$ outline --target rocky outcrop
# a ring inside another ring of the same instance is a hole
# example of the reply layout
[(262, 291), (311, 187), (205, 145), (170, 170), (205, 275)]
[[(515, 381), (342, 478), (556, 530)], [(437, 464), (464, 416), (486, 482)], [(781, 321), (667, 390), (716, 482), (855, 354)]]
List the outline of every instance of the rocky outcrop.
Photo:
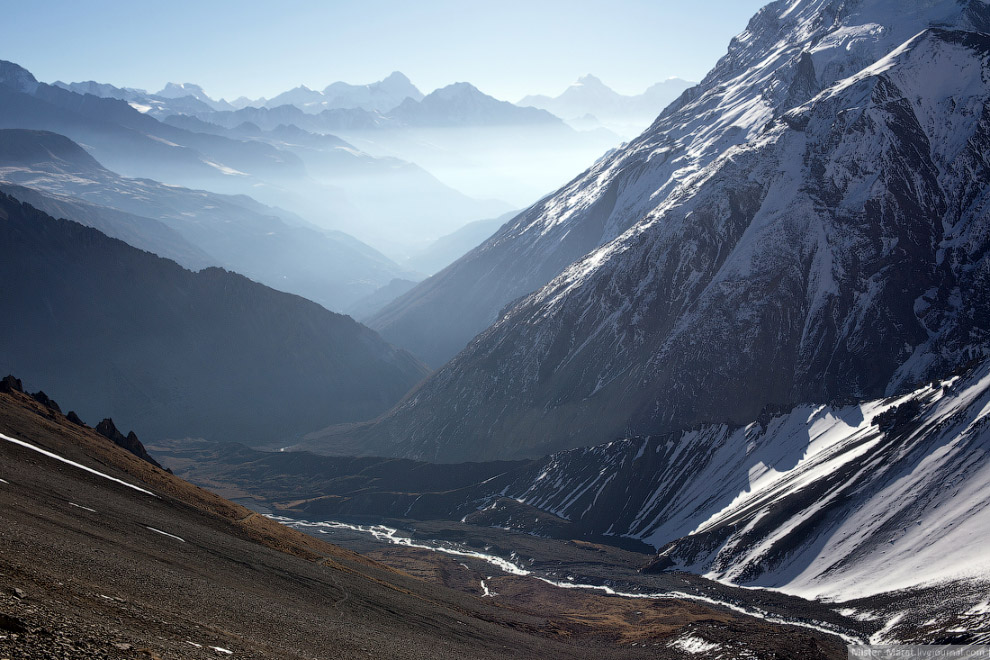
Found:
[(117, 429), (111, 418), (104, 418), (95, 428), (96, 431), (113, 442), (113, 443), (122, 448), (157, 467), (162, 468), (162, 467), (148, 452), (132, 430), (125, 436)]
[(20, 380), (11, 375), (7, 375), (0, 382), (0, 392), (23, 392), (23, 386)]
[(33, 399), (50, 410), (61, 414), (61, 410), (57, 403), (42, 391), (40, 390), (30, 395)]

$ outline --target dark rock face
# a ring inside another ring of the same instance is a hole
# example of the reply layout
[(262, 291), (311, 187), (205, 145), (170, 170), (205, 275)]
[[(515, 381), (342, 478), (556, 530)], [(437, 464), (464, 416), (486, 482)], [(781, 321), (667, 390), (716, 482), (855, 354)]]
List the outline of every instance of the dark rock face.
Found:
[(66, 418), (71, 422), (79, 426), (87, 426), (81, 419), (75, 411), (70, 411), (66, 414)]
[(96, 431), (113, 442), (113, 443), (144, 460), (160, 468), (162, 467), (155, 459), (150, 456), (143, 445), (138, 439), (135, 433), (131, 430), (126, 437), (117, 429), (111, 418), (104, 418), (95, 428)]
[(53, 411), (61, 413), (61, 410), (57, 403), (42, 391), (39, 391), (30, 395), (34, 400)]
[[(836, 84), (799, 108), (762, 104), (768, 120), (746, 142), (677, 181), (646, 181), (632, 154), (663, 161), (680, 150), (663, 142), (672, 122), (685, 119), (675, 105), (621, 156), (588, 172), (581, 185), (588, 209), (608, 202), (616, 187), (640, 185), (640, 209), (648, 198), (662, 199), (618, 238), (565, 270), (558, 278), (504, 312), (499, 320), (363, 437), (371, 452), (445, 461), (524, 457), (628, 435), (653, 435), (711, 422), (746, 423), (768, 405), (787, 406), (804, 401), (835, 402), (901, 391), (986, 351), (990, 300), (986, 188), (990, 177), (990, 114), (986, 111), (989, 37), (973, 32), (929, 29), (873, 68)], [(812, 64), (822, 85), (880, 60), (890, 49), (815, 64), (800, 49), (773, 74), (789, 82), (779, 93), (790, 102), (811, 90)], [(575, 192), (567, 188), (524, 215), (551, 232), (560, 224), (547, 209), (561, 209)], [(936, 91), (926, 86), (944, 64), (962, 71)], [(837, 13), (825, 25), (840, 28), (848, 13), (829, 4)], [(621, 192), (617, 203), (631, 214), (632, 202)], [(703, 87), (726, 77), (717, 69)], [(728, 61), (750, 59), (730, 49)], [(773, 22), (767, 9), (754, 22)], [(719, 146), (710, 138), (696, 149)], [(952, 14), (954, 2), (936, 7)]]
[(0, 392), (23, 392), (23, 386), (21, 381), (12, 375), (9, 375), (0, 380)]
[(0, 368), (44, 384), (84, 417), (128, 419), (146, 440), (167, 437), (202, 437), (256, 443), (291, 437), (328, 424), (376, 416), (392, 405), (426, 374), (426, 368), (411, 356), (387, 344), (365, 327), (301, 298), (269, 289), (238, 275), (214, 268), (192, 274), (171, 262), (140, 251), (83, 226), (64, 220), (55, 220), (11, 198), (0, 195), (0, 206), (8, 218), (0, 223), (0, 297), (6, 315), (0, 325)]

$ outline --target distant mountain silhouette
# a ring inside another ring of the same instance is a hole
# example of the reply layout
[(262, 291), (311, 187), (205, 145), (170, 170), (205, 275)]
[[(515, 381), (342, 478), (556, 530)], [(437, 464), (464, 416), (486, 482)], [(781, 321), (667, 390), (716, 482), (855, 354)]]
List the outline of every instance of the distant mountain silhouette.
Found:
[(487, 95), (469, 83), (459, 82), (436, 90), (419, 101), (408, 99), (386, 114), (392, 120), (411, 126), (439, 127), (529, 125), (564, 126), (560, 119), (548, 112), (532, 108), (523, 108)]
[(53, 218), (6, 195), (0, 194), (0, 305), (4, 311), (0, 329), (0, 371), (16, 373), (30, 383), (43, 383), (52, 397), (70, 401), (84, 420), (106, 415), (140, 432), (143, 439), (198, 437), (262, 443), (291, 437), (326, 423), (352, 421), (373, 417), (388, 408), (427, 373), (412, 356), (385, 343), (373, 331), (304, 299), (276, 291), (216, 267), (193, 274), (170, 261), (143, 252), (77, 223)]
[(639, 95), (630, 96), (617, 93), (593, 75), (584, 75), (557, 97), (538, 95), (525, 97), (518, 102), (518, 106), (544, 109), (576, 126), (584, 128), (597, 124), (622, 133), (632, 132), (632, 137), (648, 126), (661, 112), (668, 105), (687, 89), (695, 84), (675, 77), (655, 84)]
[(83, 94), (38, 82), (30, 72), (13, 63), (0, 61), (0, 128), (38, 129), (59, 133), (85, 145), (105, 165), (128, 176), (149, 176), (168, 182), (211, 181), (220, 186), (230, 186), (236, 178), (259, 176), (279, 178), (302, 176), (304, 169), (298, 159), (269, 145), (192, 132), (164, 124), (132, 107), (126, 101)]
[[(81, 147), (64, 136), (42, 131), (0, 129), (0, 181), (36, 189), (49, 197), (46, 201), (34, 196), (30, 199), (52, 215), (67, 217), (98, 228), (139, 247), (170, 258), (187, 267), (197, 269), (207, 265), (223, 266), (278, 289), (299, 294), (337, 311), (408, 272), (368, 246), (341, 232), (321, 231), (285, 211), (264, 206), (247, 197), (223, 195), (161, 184), (147, 179), (126, 179), (104, 168)], [(87, 203), (87, 210), (65, 204), (74, 198)], [(172, 231), (149, 233), (151, 227), (163, 225)], [(152, 218), (143, 224), (133, 216)], [(177, 237), (188, 249), (176, 244)], [(131, 217), (121, 217), (120, 210)]]

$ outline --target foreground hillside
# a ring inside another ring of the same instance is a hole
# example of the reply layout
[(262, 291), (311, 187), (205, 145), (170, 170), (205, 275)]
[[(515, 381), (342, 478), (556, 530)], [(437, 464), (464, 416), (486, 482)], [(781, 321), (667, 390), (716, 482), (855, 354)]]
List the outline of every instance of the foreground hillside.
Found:
[(222, 269), (212, 268), (194, 273), (79, 224), (52, 218), (5, 195), (0, 195), (0, 300), (5, 314), (0, 326), (0, 369), (19, 374), (31, 384), (43, 383), (55, 399), (71, 400), (84, 419), (107, 414), (150, 438), (199, 437), (261, 443), (294, 436), (330, 421), (354, 421), (380, 414), (426, 374), (425, 368), (410, 355), (389, 345), (364, 326), (296, 296), (278, 292)]
[[(726, 610), (675, 600), (647, 604), (603, 596), (563, 597), (564, 608), (556, 612), (550, 586), (528, 578), (512, 583), (522, 604), (469, 595), (413, 577), (287, 527), (191, 485), (110, 443), (107, 439), (18, 391), (0, 391), (0, 504), (4, 511), (4, 531), (0, 540), (0, 657), (36, 660), (56, 658), (199, 659), (222, 657), (289, 660), (346, 657), (461, 658), (676, 658), (699, 630), (713, 636), (734, 636), (733, 645), (751, 650), (754, 658), (773, 658), (780, 649), (795, 657), (844, 658), (838, 641), (813, 631), (777, 626)], [(412, 569), (418, 561), (411, 555), (402, 561)]]

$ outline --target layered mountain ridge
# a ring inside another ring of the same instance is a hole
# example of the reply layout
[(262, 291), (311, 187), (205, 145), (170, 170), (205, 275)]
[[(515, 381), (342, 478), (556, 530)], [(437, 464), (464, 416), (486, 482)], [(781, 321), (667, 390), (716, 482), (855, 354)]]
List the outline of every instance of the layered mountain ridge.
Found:
[(323, 423), (371, 418), (389, 407), (426, 374), (426, 369), (408, 353), (388, 345), (366, 327), (299, 297), (269, 289), (242, 276), (214, 267), (196, 273), (68, 220), (56, 220), (6, 195), (0, 195), (0, 294), (5, 312), (0, 328), (0, 370), (17, 373), (29, 383), (46, 383), (46, 389), (55, 399), (70, 400), (85, 420), (103, 414), (138, 430), (144, 439), (198, 437), (260, 444), (293, 437)]
[(277, 289), (304, 296), (331, 309), (339, 310), (408, 272), (368, 246), (341, 232), (322, 231), (290, 213), (263, 205), (246, 196), (230, 196), (172, 186), (145, 179), (128, 179), (106, 169), (75, 142), (55, 133), (0, 128), (0, 183), (16, 196), (22, 186), (42, 193), (44, 197), (29, 193), (30, 201), (49, 213), (84, 222), (149, 251), (175, 260), (187, 268), (198, 269), (208, 265), (226, 267)]
[[(240, 114), (224, 111), (188, 95), (174, 99), (96, 83), (45, 85), (20, 66), (7, 61), (0, 68), (0, 128), (43, 130), (64, 135), (82, 146), (104, 166), (127, 177), (151, 178), (164, 183), (228, 194), (248, 195), (266, 204), (286, 208), (325, 230), (348, 232), (397, 258), (407, 255), (420, 242), (424, 245), (465, 223), (506, 211), (505, 203), (476, 200), (444, 184), (418, 166), (393, 158), (376, 158), (333, 136), (309, 135), (290, 124), (305, 127), (307, 114), (295, 107), (251, 109)], [(196, 118), (201, 115), (222, 123), (221, 117), (232, 116), (239, 120), (227, 129)], [(351, 116), (369, 114), (362, 109), (327, 111)], [(270, 126), (258, 118), (259, 112), (280, 119)], [(187, 85), (173, 93), (193, 92), (195, 86)], [(258, 128), (273, 129), (269, 135), (259, 135)], [(439, 209), (422, 210), (433, 200)], [(244, 125), (255, 118), (257, 126)], [(179, 121), (164, 121), (178, 115)]]

